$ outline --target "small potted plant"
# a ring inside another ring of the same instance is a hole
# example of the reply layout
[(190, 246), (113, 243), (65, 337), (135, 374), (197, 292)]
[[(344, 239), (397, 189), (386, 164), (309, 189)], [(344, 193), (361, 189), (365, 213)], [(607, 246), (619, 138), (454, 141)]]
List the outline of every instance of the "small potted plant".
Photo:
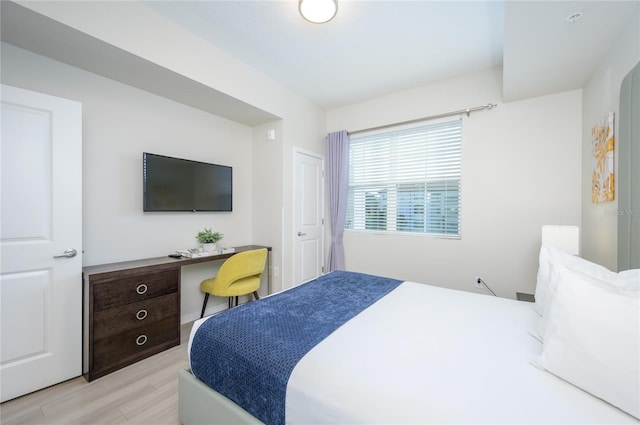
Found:
[(223, 239), (223, 234), (218, 232), (214, 232), (210, 229), (204, 228), (204, 230), (198, 232), (196, 236), (197, 240), (202, 244), (203, 251), (210, 252), (215, 250), (217, 242)]

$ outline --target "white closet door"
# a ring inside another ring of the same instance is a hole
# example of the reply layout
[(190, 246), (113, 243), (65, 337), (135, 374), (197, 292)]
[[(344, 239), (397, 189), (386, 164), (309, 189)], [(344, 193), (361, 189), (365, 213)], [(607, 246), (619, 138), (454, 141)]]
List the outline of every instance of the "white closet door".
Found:
[(324, 206), (323, 200), (324, 176), (324, 162), (322, 158), (314, 155), (296, 151), (294, 169), (294, 220), (295, 224), (294, 247), (294, 273), (293, 284), (296, 285), (319, 276), (323, 272), (324, 240), (324, 222), (323, 218)]
[(3, 85), (1, 89), (1, 133), (0, 312), (1, 317), (0, 352), (0, 390), (2, 402), (80, 375), (82, 371), (82, 238), (81, 103)]

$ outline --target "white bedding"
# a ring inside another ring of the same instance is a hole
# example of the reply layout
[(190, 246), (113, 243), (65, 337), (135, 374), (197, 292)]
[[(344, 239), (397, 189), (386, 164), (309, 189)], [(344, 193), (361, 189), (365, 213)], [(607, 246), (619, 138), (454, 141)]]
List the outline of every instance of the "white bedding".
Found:
[[(337, 330), (308, 353), (296, 366), (288, 383), (286, 403), (286, 423), (386, 423), (560, 423), (639, 423), (635, 418), (530, 363), (541, 351), (542, 345), (529, 334), (529, 330), (534, 329), (539, 318), (533, 308), (533, 304), (441, 288), (406, 281), (396, 289)], [(189, 353), (192, 338), (201, 321), (194, 325), (189, 342)]]

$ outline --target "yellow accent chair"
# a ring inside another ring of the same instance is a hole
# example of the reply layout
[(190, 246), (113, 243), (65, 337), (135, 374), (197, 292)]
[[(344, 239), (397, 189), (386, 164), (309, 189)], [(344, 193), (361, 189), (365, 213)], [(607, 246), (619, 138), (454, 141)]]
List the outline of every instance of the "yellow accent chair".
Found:
[(220, 267), (216, 276), (202, 281), (200, 285), (201, 291), (205, 293), (201, 316), (203, 318), (209, 296), (210, 295), (229, 298), (229, 308), (233, 307), (233, 298), (235, 297), (237, 303), (238, 296), (250, 294), (254, 295), (255, 299), (259, 299), (257, 291), (260, 286), (262, 274), (264, 272), (267, 256), (267, 248), (261, 248), (237, 253), (228, 258)]

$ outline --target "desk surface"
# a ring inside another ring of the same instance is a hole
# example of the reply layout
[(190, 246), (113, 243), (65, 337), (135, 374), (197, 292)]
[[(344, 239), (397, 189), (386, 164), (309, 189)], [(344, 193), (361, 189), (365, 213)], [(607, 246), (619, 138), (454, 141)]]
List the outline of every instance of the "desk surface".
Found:
[(128, 274), (137, 274), (147, 272), (151, 270), (156, 271), (166, 270), (199, 263), (226, 259), (239, 252), (256, 249), (266, 248), (271, 252), (271, 247), (256, 245), (247, 245), (235, 247), (235, 252), (208, 256), (197, 258), (181, 258), (177, 259), (166, 256), (122, 262), (82, 267), (84, 276), (91, 276), (92, 280), (100, 275), (99, 278), (108, 278), (110, 274), (115, 273), (122, 277)]

